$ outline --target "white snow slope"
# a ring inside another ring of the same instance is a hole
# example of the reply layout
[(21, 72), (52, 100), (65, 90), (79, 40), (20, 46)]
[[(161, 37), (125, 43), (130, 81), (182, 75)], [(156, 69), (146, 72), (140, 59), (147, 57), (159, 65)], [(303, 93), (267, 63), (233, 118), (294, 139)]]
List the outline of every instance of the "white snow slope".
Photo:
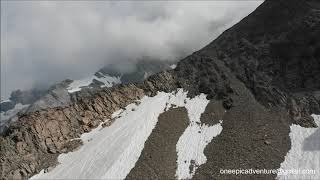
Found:
[[(191, 123), (180, 138), (176, 147), (178, 155), (177, 165), (178, 165), (177, 178), (191, 177), (193, 175), (189, 173), (189, 167), (181, 163), (185, 160), (193, 160), (199, 165), (205, 163), (206, 159), (203, 153), (203, 149), (211, 140), (215, 136), (220, 133), (222, 129), (220, 124), (210, 127), (198, 125), (199, 119), (205, 108), (208, 102), (203, 94), (192, 99), (186, 97), (187, 93), (180, 89), (177, 93), (169, 93), (159, 92), (155, 97), (145, 97), (141, 99), (140, 105), (131, 104), (127, 106), (125, 111), (121, 112), (116, 121), (111, 126), (103, 128), (100, 126), (92, 131), (81, 136), (84, 144), (79, 150), (65, 154), (60, 155), (57, 160), (61, 163), (46, 174), (43, 170), (38, 174), (30, 179), (124, 179), (133, 167), (139, 158), (144, 147), (145, 142), (156, 125), (159, 115), (170, 108), (172, 104), (179, 106), (185, 106), (188, 111), (188, 115)], [(201, 133), (197, 133), (200, 129)], [(185, 138), (190, 138), (189, 141)]]
[[(206, 107), (209, 102), (203, 94), (196, 98), (187, 101), (185, 106), (188, 111), (188, 115), (190, 122), (189, 126), (186, 129), (180, 138), (177, 144), (178, 159), (177, 160), (178, 165), (176, 173), (176, 177), (179, 179), (191, 179), (195, 172), (198, 167), (206, 162), (206, 157), (204, 154), (204, 148), (210, 143), (213, 138), (220, 134), (222, 130), (222, 125), (221, 127), (222, 119), (219, 124), (213, 125), (214, 126), (201, 125), (200, 120), (201, 115), (205, 110)], [(191, 164), (192, 170), (189, 169)]]
[(69, 86), (67, 89), (69, 93), (74, 93), (72, 92), (80, 91), (81, 89), (81, 87), (85, 87), (90, 85), (93, 81), (94, 79), (103, 83), (104, 85), (100, 86), (103, 87), (111, 87), (115, 84), (121, 84), (120, 77), (116, 77), (102, 74), (103, 73), (97, 72), (103, 77), (98, 77), (94, 75), (90, 77), (78, 80), (74, 80)]
[(277, 179), (300, 180), (305, 179), (309, 179), (320, 180), (320, 127), (319, 129), (320, 123), (320, 115), (313, 115), (314, 119), (318, 126), (318, 128), (305, 128), (298, 125), (291, 125), (291, 130), (290, 134), (291, 142), (291, 148), (285, 157), (285, 161), (281, 164), (280, 171), (278, 174)]

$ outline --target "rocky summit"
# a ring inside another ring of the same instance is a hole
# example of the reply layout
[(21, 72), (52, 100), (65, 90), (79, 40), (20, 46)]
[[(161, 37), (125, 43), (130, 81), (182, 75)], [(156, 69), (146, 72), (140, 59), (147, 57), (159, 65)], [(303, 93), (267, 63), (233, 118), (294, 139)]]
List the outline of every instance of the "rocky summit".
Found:
[[(28, 112), (21, 115), (12, 123), (0, 138), (1, 179), (108, 179), (278, 179), (320, 179), (319, 165), (320, 153), (319, 128), (320, 110), (320, 2), (313, 0), (266, 0), (256, 10), (232, 27), (224, 32), (207, 46), (179, 61), (176, 68), (160, 72), (147, 78), (142, 82), (124, 84), (94, 89), (85, 89), (68, 95), (68, 101), (62, 106), (58, 105)], [(280, 173), (240, 173), (240, 170), (258, 170), (303, 169), (315, 170), (312, 174), (284, 175)]]

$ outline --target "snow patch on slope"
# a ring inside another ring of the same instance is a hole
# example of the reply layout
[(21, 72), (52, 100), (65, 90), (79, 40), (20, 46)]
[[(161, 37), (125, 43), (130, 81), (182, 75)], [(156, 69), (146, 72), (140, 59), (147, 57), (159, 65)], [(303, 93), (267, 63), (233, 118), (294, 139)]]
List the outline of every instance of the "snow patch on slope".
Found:
[[(31, 179), (124, 179), (135, 165), (139, 158), (144, 147), (144, 143), (152, 132), (157, 123), (159, 115), (171, 107), (181, 107), (185, 106), (188, 111), (188, 115), (190, 119), (190, 124), (181, 137), (176, 147), (178, 155), (178, 159), (179, 177), (190, 177), (189, 170), (190, 161), (194, 160), (197, 165), (205, 164), (206, 158), (203, 153), (203, 149), (211, 140), (215, 136), (221, 132), (221, 125), (210, 126), (212, 127), (197, 125), (200, 121), (200, 116), (204, 111), (206, 106), (209, 102), (203, 94), (192, 99), (187, 98), (187, 93), (180, 89), (178, 91), (171, 93), (158, 92), (157, 96), (141, 98), (139, 105), (133, 104), (128, 105), (124, 111), (121, 110), (114, 113), (112, 117), (118, 117), (115, 122), (108, 127), (102, 128), (102, 125), (88, 133), (83, 134), (81, 138), (84, 144), (78, 151), (62, 154), (58, 157), (59, 165), (46, 174), (42, 171)], [(189, 160), (188, 165), (182, 164), (183, 160)], [(196, 168), (193, 171), (194, 174)]]
[[(81, 136), (81, 138), (84, 142), (84, 145), (77, 151), (60, 155), (58, 159), (60, 164), (48, 173), (41, 172), (40, 174), (32, 177), (32, 179), (114, 179), (124, 179), (126, 176), (134, 166), (142, 151), (146, 140), (151, 133), (157, 122), (159, 114), (164, 111), (168, 98), (168, 94), (160, 92), (154, 97), (145, 97), (141, 99), (141, 104), (138, 106), (131, 104), (126, 107), (126, 110), (121, 113), (119, 118), (110, 126), (102, 129), (101, 126), (94, 130)], [(135, 111), (131, 110), (135, 107)]]
[[(305, 128), (298, 125), (293, 124), (290, 128), (291, 130), (290, 134), (291, 142), (291, 148), (287, 154), (284, 161), (281, 165), (280, 169), (283, 170), (278, 173), (277, 179), (290, 179), (290, 180), (294, 179), (298, 180), (303, 179), (309, 179), (320, 180), (320, 127), (319, 129), (320, 123), (320, 115), (312, 115), (315, 121), (319, 128)], [(304, 170), (315, 170), (312, 172), (307, 172)]]
[(202, 126), (200, 120), (201, 115), (205, 110), (206, 107), (210, 100), (207, 100), (205, 95), (201, 94), (201, 95), (196, 97), (192, 99), (186, 99), (186, 104), (185, 106), (188, 112), (188, 116), (190, 121), (189, 125), (184, 132), (181, 137), (180, 137), (176, 147), (178, 155), (177, 164), (178, 165), (176, 173), (176, 177), (179, 179), (191, 179), (195, 172), (198, 167), (206, 162), (207, 158), (204, 154), (204, 149), (211, 141), (215, 137), (221, 133), (222, 129), (221, 125), (222, 121), (218, 124), (212, 126), (208, 126), (204, 124)]
[[(135, 122), (142, 118), (144, 121), (133, 129), (134, 132), (130, 135), (131, 141), (126, 144), (126, 148), (119, 157), (112, 165), (110, 169), (102, 176), (102, 179), (124, 179), (128, 175), (130, 171), (135, 165), (139, 158), (144, 147), (144, 144), (147, 139), (156, 125), (159, 115), (163, 112), (167, 98), (167, 94), (163, 93), (157, 95), (156, 100), (152, 100), (152, 104), (145, 104), (144, 106), (140, 107), (138, 111), (148, 111), (149, 113), (140, 114), (140, 113), (135, 116), (131, 114), (126, 115), (126, 119), (131, 118), (131, 119), (136, 118)], [(154, 102), (159, 106), (155, 106)], [(129, 137), (125, 138), (129, 140)]]
[(94, 75), (90, 77), (85, 78), (80, 80), (75, 80), (71, 83), (67, 89), (69, 93), (74, 93), (72, 92), (80, 91), (82, 87), (84, 87), (88, 86), (92, 83), (94, 79), (104, 84), (100, 86), (103, 87), (111, 87), (115, 84), (120, 84), (121, 82), (120, 77), (116, 77), (107, 75), (105, 75), (99, 72), (99, 77), (98, 77)]

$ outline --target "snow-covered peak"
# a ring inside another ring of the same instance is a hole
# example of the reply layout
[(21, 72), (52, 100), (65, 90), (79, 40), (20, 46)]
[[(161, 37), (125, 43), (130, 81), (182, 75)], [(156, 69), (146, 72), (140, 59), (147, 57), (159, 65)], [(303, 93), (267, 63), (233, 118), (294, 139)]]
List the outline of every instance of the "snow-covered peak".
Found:
[(174, 64), (170, 65), (171, 70), (172, 69), (174, 69), (178, 66), (175, 64)]
[(84, 87), (88, 87), (90, 84), (94, 83), (94, 80), (98, 81), (100, 87), (111, 87), (116, 84), (120, 84), (121, 83), (120, 76), (114, 77), (116, 76), (111, 76), (104, 74), (100, 73), (102, 72), (98, 72), (94, 75), (83, 79), (78, 80), (74, 80), (69, 86), (67, 89), (69, 93), (71, 93), (79, 91)]

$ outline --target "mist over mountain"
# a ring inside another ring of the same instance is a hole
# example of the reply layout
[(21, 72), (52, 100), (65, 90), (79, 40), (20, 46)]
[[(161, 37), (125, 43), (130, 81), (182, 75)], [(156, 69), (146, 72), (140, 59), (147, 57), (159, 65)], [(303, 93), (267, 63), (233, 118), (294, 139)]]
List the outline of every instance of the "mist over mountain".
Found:
[[(1, 117), (9, 118), (0, 122), (0, 179), (8, 180), (15, 179), (125, 179), (129, 180), (144, 179), (223, 179), (268, 179), (286, 180), (291, 179), (320, 180), (320, 53), (320, 2), (316, 0), (266, 0), (247, 16), (212, 40), (204, 47), (172, 63), (172, 53), (159, 49), (161, 56), (143, 55), (141, 59), (134, 57), (119, 61), (109, 61), (89, 76), (75, 80), (67, 79), (50, 87), (46, 93), (31, 91), (14, 91), (9, 101), (2, 101), (1, 105), (10, 106), (15, 103), (14, 108), (0, 113)], [(200, 27), (206, 35), (206, 26), (192, 26), (185, 38), (185, 47), (189, 48), (188, 40), (202, 40), (195, 35)], [(165, 20), (168, 14), (154, 9), (155, 16), (136, 16), (152, 23), (158, 16)], [(195, 17), (200, 21), (206, 13), (205, 9)], [(147, 38), (161, 42), (161, 38), (157, 39), (146, 32)], [(191, 3), (194, 11), (202, 3)], [(143, 53), (154, 48), (150, 44)], [(131, 15), (130, 9), (124, 9), (127, 15)], [(180, 18), (181, 27), (184, 27), (184, 20)], [(140, 44), (135, 41), (137, 48), (138, 53)], [(179, 8), (175, 7), (174, 12), (178, 13)], [(124, 48), (123, 55), (129, 50)], [(176, 52), (176, 45), (171, 52)], [(140, 28), (132, 28), (134, 32)], [(176, 38), (177, 43), (183, 42)]]
[(41, 88), (37, 87), (27, 90), (20, 90), (20, 89), (12, 91), (9, 98), (0, 102), (0, 135), (7, 128), (10, 123), (16, 120), (18, 116), (26, 113), (48, 108), (61, 107), (69, 104), (73, 93), (84, 90), (85, 91), (94, 91), (101, 88), (114, 86), (118, 84), (140, 83), (150, 76), (161, 71), (173, 69), (175, 68), (177, 62), (160, 60), (151, 59), (148, 57), (143, 57), (142, 59), (134, 61), (135, 63), (129, 64), (123, 61), (118, 63), (106, 65), (96, 72), (92, 72), (89, 76), (79, 79), (71, 80), (69, 78), (57, 83), (52, 82), (48, 88), (44, 87)]
[(47, 87), (54, 82), (58, 82), (67, 78), (74, 79), (79, 79), (87, 76), (108, 64), (123, 64), (120, 70), (129, 71), (131, 65), (136, 63), (137, 59), (146, 56), (156, 60), (176, 60), (206, 45), (224, 30), (237, 22), (256, 8), (262, 1), (232, 1), (174, 2), (167, 2), (163, 1), (157, 2), (124, 2), (106, 1), (84, 2), (50, 1), (29, 1), (25, 2), (19, 1), (1, 1), (1, 98), (6, 99), (13, 90), (20, 89), (24, 90), (35, 87)]

